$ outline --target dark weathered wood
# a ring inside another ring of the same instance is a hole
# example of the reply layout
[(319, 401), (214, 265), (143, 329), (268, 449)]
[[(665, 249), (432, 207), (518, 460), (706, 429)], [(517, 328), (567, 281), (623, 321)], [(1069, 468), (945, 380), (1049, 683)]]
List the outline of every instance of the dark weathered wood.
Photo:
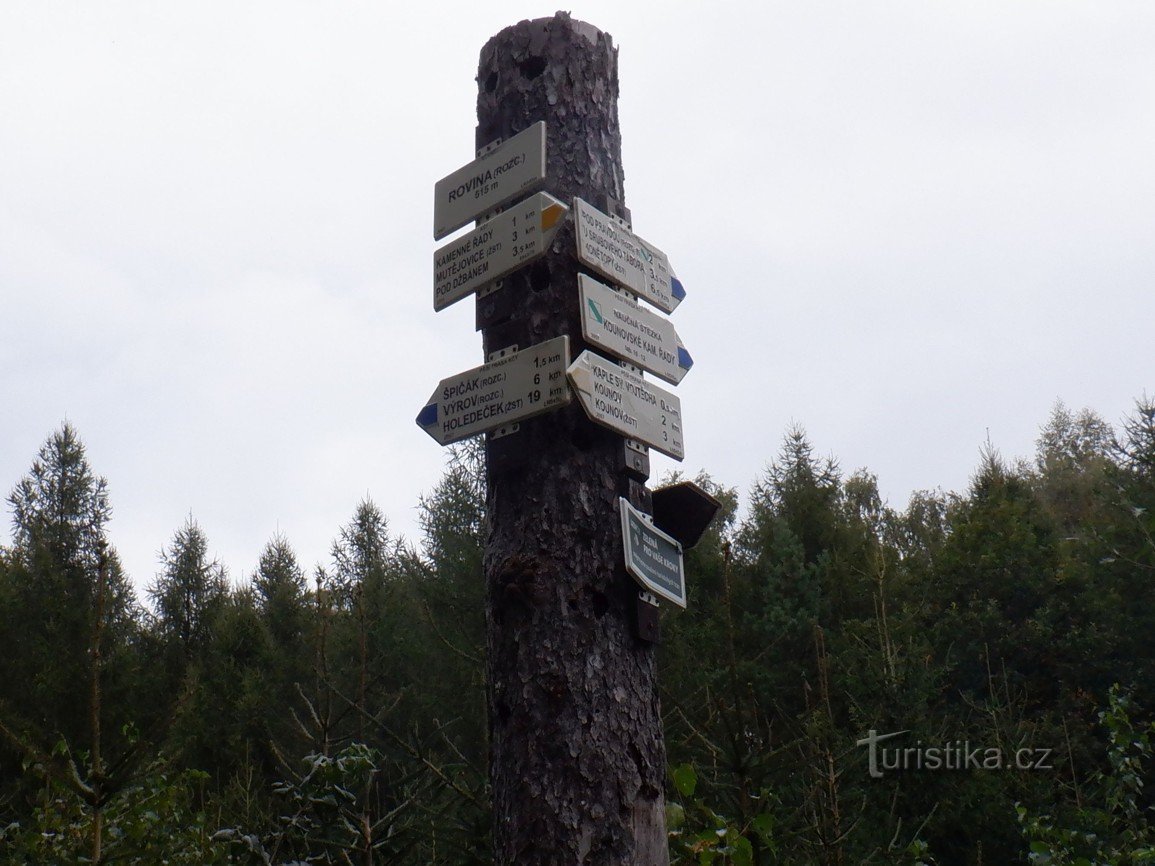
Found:
[[(632, 493), (619, 437), (588, 422), (576, 400), (567, 409), (524, 422), (519, 432), (488, 444), (488, 506), (490, 526), (485, 558), (488, 635), (488, 697), (490, 714), (495, 853), (497, 864), (630, 864), (660, 866), (668, 863), (664, 816), (665, 755), (657, 696), (654, 648), (635, 637), (637, 588), (623, 573), (617, 497)], [(617, 54), (609, 36), (560, 12), (553, 18), (522, 22), (494, 36), (482, 50), (479, 71), (477, 146), (513, 135), (539, 119), (548, 123), (546, 190), (569, 204), (578, 195), (605, 211), (625, 216), (617, 107)], [(503, 281), (506, 299), (478, 301), (486, 352), (569, 334), (574, 358), (582, 349), (573, 222), (570, 218), (545, 257)]]

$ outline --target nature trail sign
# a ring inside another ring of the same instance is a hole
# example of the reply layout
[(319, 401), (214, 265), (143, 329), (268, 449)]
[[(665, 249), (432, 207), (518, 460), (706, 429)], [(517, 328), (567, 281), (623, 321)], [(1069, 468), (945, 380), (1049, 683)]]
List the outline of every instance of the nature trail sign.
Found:
[(579, 274), (583, 333), (587, 341), (654, 374), (668, 383), (677, 385), (693, 365), (693, 361), (670, 320), (644, 308), (623, 292), (614, 290), (585, 274)]

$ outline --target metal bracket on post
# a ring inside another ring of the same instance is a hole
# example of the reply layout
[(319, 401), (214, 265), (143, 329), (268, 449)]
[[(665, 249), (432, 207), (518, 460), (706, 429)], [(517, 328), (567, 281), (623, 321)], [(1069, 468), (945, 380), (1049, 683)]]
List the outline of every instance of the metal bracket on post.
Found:
[(480, 148), (476, 152), (476, 157), (481, 158), (494, 150), (502, 144), (504, 140), (502, 137), (498, 137)]
[[(649, 448), (637, 440), (626, 437), (623, 441), (623, 454), (626, 465), (628, 502), (643, 513), (644, 518), (652, 524), (652, 493), (645, 485), (650, 473)], [(660, 643), (660, 624), (658, 598), (648, 591), (638, 591), (636, 627), (639, 640), (655, 645)], [(621, 367), (642, 377), (643, 369), (625, 360), (619, 360)], [(626, 221), (617, 218), (624, 226)]]
[[(650, 477), (650, 468), (649, 447), (638, 441), (630, 438), (624, 438), (619, 464), (619, 470), (634, 478), (644, 482)], [(625, 360), (618, 360), (618, 365), (628, 371), (643, 377), (643, 369)]]
[[(479, 227), (505, 210), (505, 206), (499, 206), (494, 208), (479, 215), (475, 221), (475, 227)], [(481, 158), (487, 155), (501, 145), (504, 139), (498, 138), (477, 151), (476, 157)]]
[(511, 319), (514, 311), (513, 304), (513, 297), (515, 293), (511, 291), (505, 292), (500, 291), (505, 285), (505, 278), (494, 281), (476, 293), (475, 308), (475, 330), (484, 330), (494, 327)]
[[(627, 481), (627, 501), (642, 514), (643, 518), (652, 525), (652, 494), (645, 483), (649, 476), (649, 465), (648, 448), (635, 440), (627, 438), (623, 440), (623, 452), (627, 459), (627, 474), (632, 476)], [(636, 609), (636, 629), (638, 640), (655, 645), (660, 643), (660, 629), (659, 606), (657, 596), (647, 591), (643, 590), (638, 592), (638, 599)], [(640, 469), (644, 461), (644, 475), (636, 470), (630, 472), (629, 459), (631, 455), (638, 461), (637, 466)], [(641, 372), (636, 366), (622, 361), (621, 366), (632, 371)]]
[(620, 452), (618, 470), (643, 482), (650, 478), (650, 460), (648, 447), (632, 439), (622, 439), (622, 444)]
[(476, 295), (480, 299), (490, 296), (500, 290), (504, 285), (504, 279), (497, 279), (487, 284), (477, 291)]
[(489, 432), (489, 439), (492, 441), (519, 431), (520, 429), (520, 423), (514, 422), (508, 425), (498, 428)]
[(630, 504), (640, 511), (648, 514), (652, 513), (653, 505), (653, 499), (652, 492), (644, 482), (630, 478), (627, 483), (626, 498)]
[(639, 591), (637, 598), (637, 612), (636, 625), (638, 638), (642, 641), (653, 644), (660, 644), (660, 609), (657, 597), (646, 591)]
[[(488, 432), (488, 439), (490, 442), (520, 431), (520, 425), (517, 421)], [(502, 349), (489, 353), (486, 359), (487, 363), (500, 359), (519, 350), (518, 344), (513, 344)]]
[(500, 359), (515, 352), (519, 351), (519, 346), (515, 343), (498, 350), (489, 353), (486, 358), (486, 364)]
[(515, 470), (522, 470), (527, 462), (527, 450), (521, 437), (510, 435), (519, 431), (520, 425), (516, 422), (485, 434), (487, 460), (486, 461), (487, 471), (490, 476), (503, 475)]
[(624, 204), (606, 194), (599, 203), (601, 210), (626, 228), (632, 231), (632, 219), (630, 210)]

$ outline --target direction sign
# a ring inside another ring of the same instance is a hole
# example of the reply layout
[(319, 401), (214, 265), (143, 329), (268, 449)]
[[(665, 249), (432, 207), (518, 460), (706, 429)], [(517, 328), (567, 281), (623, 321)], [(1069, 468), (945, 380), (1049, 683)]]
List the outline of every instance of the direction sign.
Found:
[(519, 196), (544, 180), (546, 125), (544, 121), (538, 121), (489, 152), (435, 183), (434, 224), (434, 239), (439, 240), (479, 216)]
[(563, 335), (505, 356), (481, 366), (442, 380), (417, 417), (417, 424), (439, 443), (445, 445), (537, 415), (569, 403), (571, 396), (565, 380), (565, 373), (569, 360), (569, 337)]
[(587, 341), (654, 374), (670, 384), (678, 384), (692, 366), (693, 361), (669, 319), (645, 309), (623, 292), (616, 291), (585, 274), (579, 274), (583, 334)]
[(600, 274), (666, 312), (671, 313), (685, 297), (685, 290), (671, 271), (668, 259), (664, 253), (643, 241), (632, 232), (578, 197), (575, 201), (577, 248), (579, 260)]
[(474, 292), (486, 284), (504, 276), (545, 252), (570, 208), (547, 193), (539, 193), (521, 202), (517, 203), (463, 237), (434, 251), (434, 309), (439, 311)]
[(676, 396), (646, 381), (641, 377), (586, 349), (567, 370), (570, 383), (576, 391), (586, 413), (591, 420), (647, 445), (679, 461), (684, 458), (680, 403)]
[(625, 564), (628, 573), (644, 587), (652, 592), (677, 604), (684, 609), (687, 605), (686, 583), (683, 564), (682, 547), (677, 541), (648, 522), (643, 514), (632, 506), (625, 497), (619, 497)]

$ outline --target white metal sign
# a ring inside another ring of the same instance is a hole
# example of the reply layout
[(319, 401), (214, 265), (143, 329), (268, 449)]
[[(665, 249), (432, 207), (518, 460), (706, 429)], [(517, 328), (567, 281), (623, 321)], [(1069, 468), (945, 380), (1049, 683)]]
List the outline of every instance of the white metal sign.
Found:
[(620, 497), (619, 502), (626, 569), (641, 585), (658, 595), (675, 603), (684, 609), (687, 605), (687, 596), (682, 547), (675, 539), (653, 526), (642, 513), (633, 507), (625, 497)]
[(677, 385), (693, 365), (693, 361), (669, 319), (643, 308), (625, 293), (613, 289), (585, 274), (578, 274), (583, 333), (587, 341), (654, 374), (668, 383)]
[(574, 201), (578, 259), (597, 272), (667, 313), (672, 312), (685, 297), (685, 290), (671, 271), (668, 259), (664, 253), (643, 241), (628, 229), (580, 198)]
[(459, 441), (480, 433), (499, 428), (567, 404), (571, 398), (565, 375), (569, 359), (569, 337), (563, 335), (505, 356), (478, 367), (441, 381), (416, 419), (418, 425), (442, 445)]
[(680, 461), (684, 456), (680, 401), (676, 396), (644, 380), (641, 376), (629, 371), (587, 349), (570, 366), (567, 372), (570, 381), (590, 419)]
[(463, 237), (434, 251), (434, 309), (439, 311), (474, 292), (488, 283), (510, 273), (545, 252), (570, 208), (547, 193), (538, 193), (506, 210)]
[(538, 121), (489, 152), (435, 183), (434, 224), (434, 239), (439, 240), (474, 219), (530, 190), (545, 179), (545, 154), (546, 126), (544, 121)]

